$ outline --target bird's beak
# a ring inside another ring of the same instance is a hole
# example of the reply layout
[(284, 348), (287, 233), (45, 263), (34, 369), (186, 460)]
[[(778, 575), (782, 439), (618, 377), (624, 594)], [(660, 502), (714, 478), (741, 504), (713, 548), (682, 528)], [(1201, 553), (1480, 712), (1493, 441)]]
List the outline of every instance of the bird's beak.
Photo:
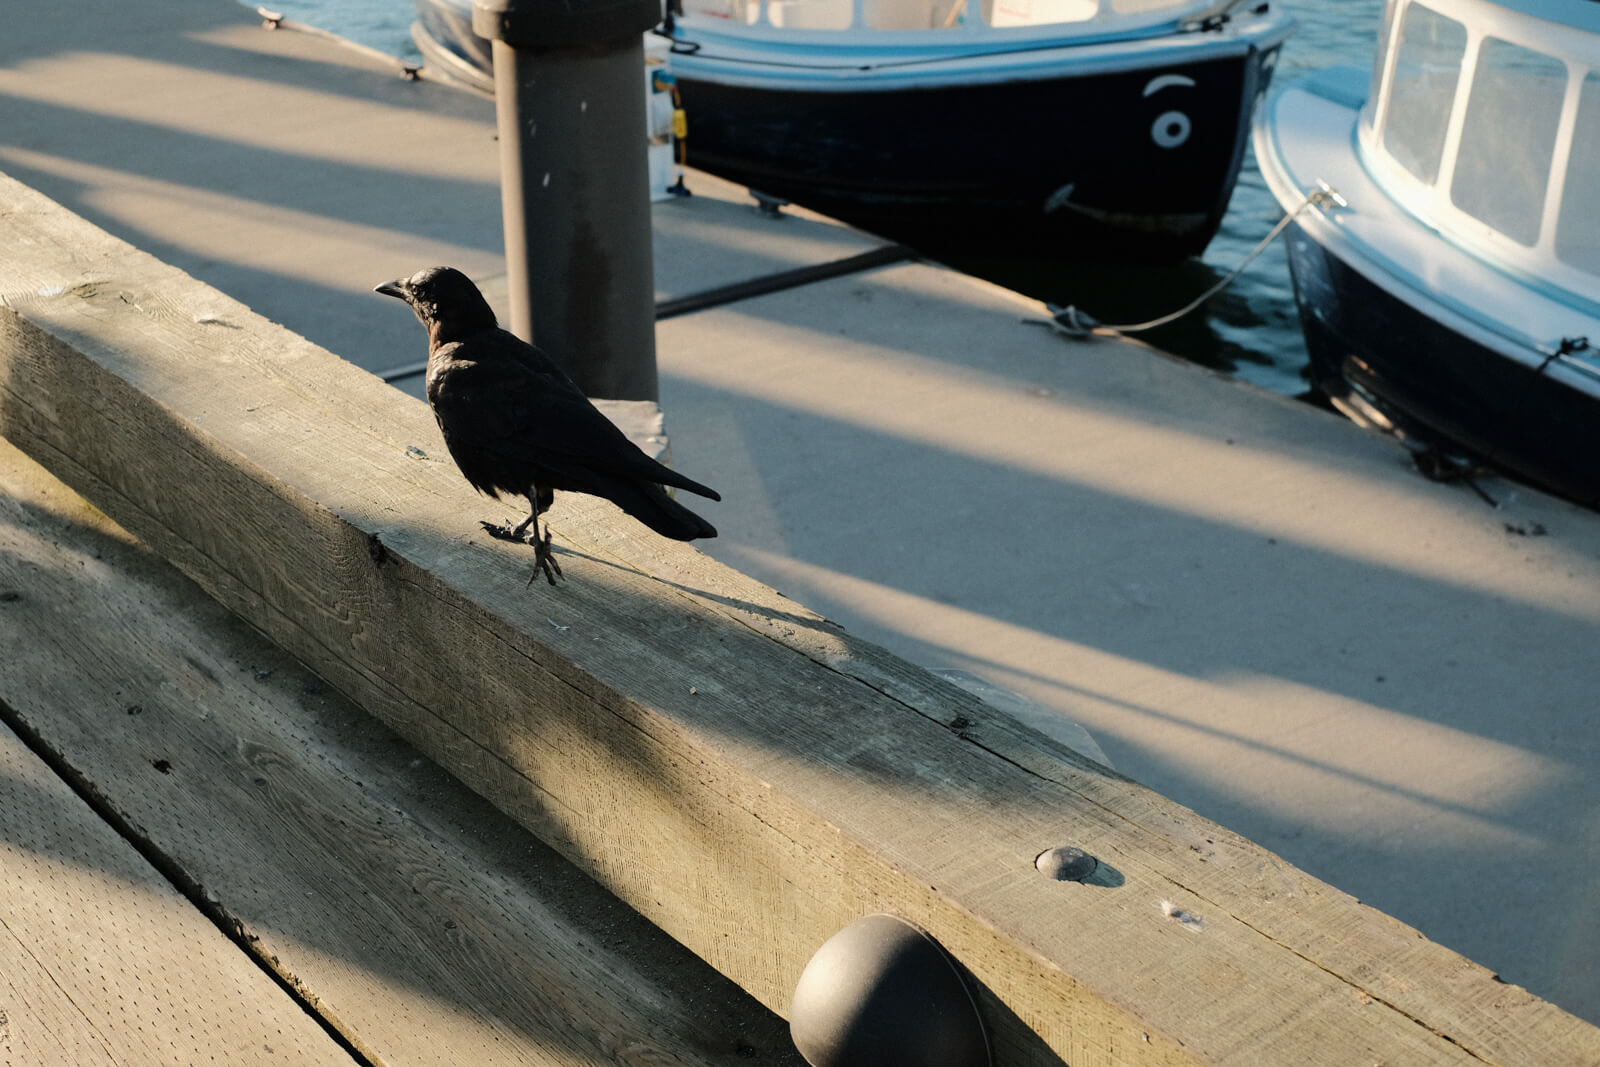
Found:
[(409, 300), (409, 295), (402, 280), (398, 279), (375, 286), (374, 292), (402, 299)]

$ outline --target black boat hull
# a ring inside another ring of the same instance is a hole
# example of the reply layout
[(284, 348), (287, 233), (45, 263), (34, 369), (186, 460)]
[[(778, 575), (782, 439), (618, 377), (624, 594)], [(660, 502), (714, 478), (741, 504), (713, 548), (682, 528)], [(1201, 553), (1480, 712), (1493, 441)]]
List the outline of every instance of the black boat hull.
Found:
[[(1269, 78), (1275, 48), (1188, 64), (999, 83), (859, 91), (766, 89), (700, 79), (686, 61), (676, 67), (690, 126), (686, 154), (691, 165), (929, 252), (988, 252), (1100, 261), (1171, 262), (1201, 253), (1219, 227), (1241, 167), (1252, 110)], [(1146, 94), (1153, 77), (1192, 79), (1193, 85)]]
[(1338, 405), (1371, 405), (1403, 432), (1427, 442), (1454, 447), (1513, 476), (1588, 507), (1600, 507), (1600, 399), (1555, 379), (1549, 374), (1452, 330), (1356, 271), (1295, 225), (1286, 236), (1296, 298), (1316, 385)]
[[(779, 199), (791, 201), (936, 256), (1001, 255), (1013, 260), (1170, 263), (1201, 254), (1221, 224), (1244, 157), (1250, 122), (1292, 21), (1231, 45), (1207, 30), (1159, 39), (1111, 64), (1090, 45), (1041, 50), (1032, 74), (999, 81), (996, 72), (1017, 56), (928, 56), (904, 61), (894, 77), (878, 77), (869, 64), (842, 85), (824, 71), (771, 62), (715, 60), (678, 25), (672, 65), (688, 117), (687, 163)], [(455, 0), (417, 0), (419, 19), (412, 32), (432, 69), (492, 92), (489, 50)], [(907, 65), (920, 68), (916, 79), (903, 76)]]

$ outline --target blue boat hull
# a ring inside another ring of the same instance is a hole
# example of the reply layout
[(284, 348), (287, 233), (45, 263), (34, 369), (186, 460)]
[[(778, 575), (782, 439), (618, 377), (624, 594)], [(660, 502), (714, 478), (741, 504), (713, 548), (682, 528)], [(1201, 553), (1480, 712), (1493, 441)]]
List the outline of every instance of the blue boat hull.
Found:
[(1426, 441), (1455, 447), (1496, 468), (1589, 508), (1600, 506), (1600, 401), (1504, 354), (1464, 336), (1398, 298), (1353, 269), (1295, 225), (1289, 229), (1287, 245), (1296, 298), (1316, 386), (1336, 402), (1349, 401), (1352, 393), (1384, 414), (1403, 432)]

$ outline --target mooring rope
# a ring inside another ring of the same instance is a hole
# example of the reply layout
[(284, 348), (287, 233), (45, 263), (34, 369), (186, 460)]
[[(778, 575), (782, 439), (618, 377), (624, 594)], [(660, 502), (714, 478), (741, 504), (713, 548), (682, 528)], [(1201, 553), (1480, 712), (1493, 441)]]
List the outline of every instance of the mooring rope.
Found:
[(1318, 181), (1318, 188), (1310, 191), (1298, 205), (1286, 213), (1233, 271), (1178, 310), (1145, 322), (1120, 325), (1105, 325), (1072, 305), (1063, 306), (1046, 304), (1050, 319), (1025, 319), (1026, 323), (1049, 326), (1054, 332), (1076, 339), (1086, 339), (1096, 332), (1107, 334), (1127, 334), (1143, 332), (1175, 321), (1193, 312), (1234, 282), (1243, 272), (1304, 210), (1313, 205), (1323, 208), (1349, 206), (1346, 200), (1324, 182)]

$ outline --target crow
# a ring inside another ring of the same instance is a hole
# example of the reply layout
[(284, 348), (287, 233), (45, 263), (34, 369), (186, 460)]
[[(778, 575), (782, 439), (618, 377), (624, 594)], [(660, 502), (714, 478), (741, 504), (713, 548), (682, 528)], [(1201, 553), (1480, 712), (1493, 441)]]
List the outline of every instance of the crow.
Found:
[(513, 528), (482, 521), (483, 529), (496, 538), (533, 545), (537, 562), (530, 583), (542, 572), (552, 586), (562, 571), (551, 552), (549, 527), (541, 538), (537, 518), (551, 506), (555, 489), (604, 497), (662, 536), (684, 541), (717, 535), (713, 525), (669, 497), (663, 486), (672, 486), (718, 501), (721, 495), (651, 459), (602, 414), (550, 356), (499, 327), (495, 315), (471, 279), (451, 267), (432, 267), (376, 287), (376, 292), (406, 300), (430, 336), (425, 391), (453, 460), (472, 486), (495, 499), (502, 493), (527, 497), (529, 516)]

